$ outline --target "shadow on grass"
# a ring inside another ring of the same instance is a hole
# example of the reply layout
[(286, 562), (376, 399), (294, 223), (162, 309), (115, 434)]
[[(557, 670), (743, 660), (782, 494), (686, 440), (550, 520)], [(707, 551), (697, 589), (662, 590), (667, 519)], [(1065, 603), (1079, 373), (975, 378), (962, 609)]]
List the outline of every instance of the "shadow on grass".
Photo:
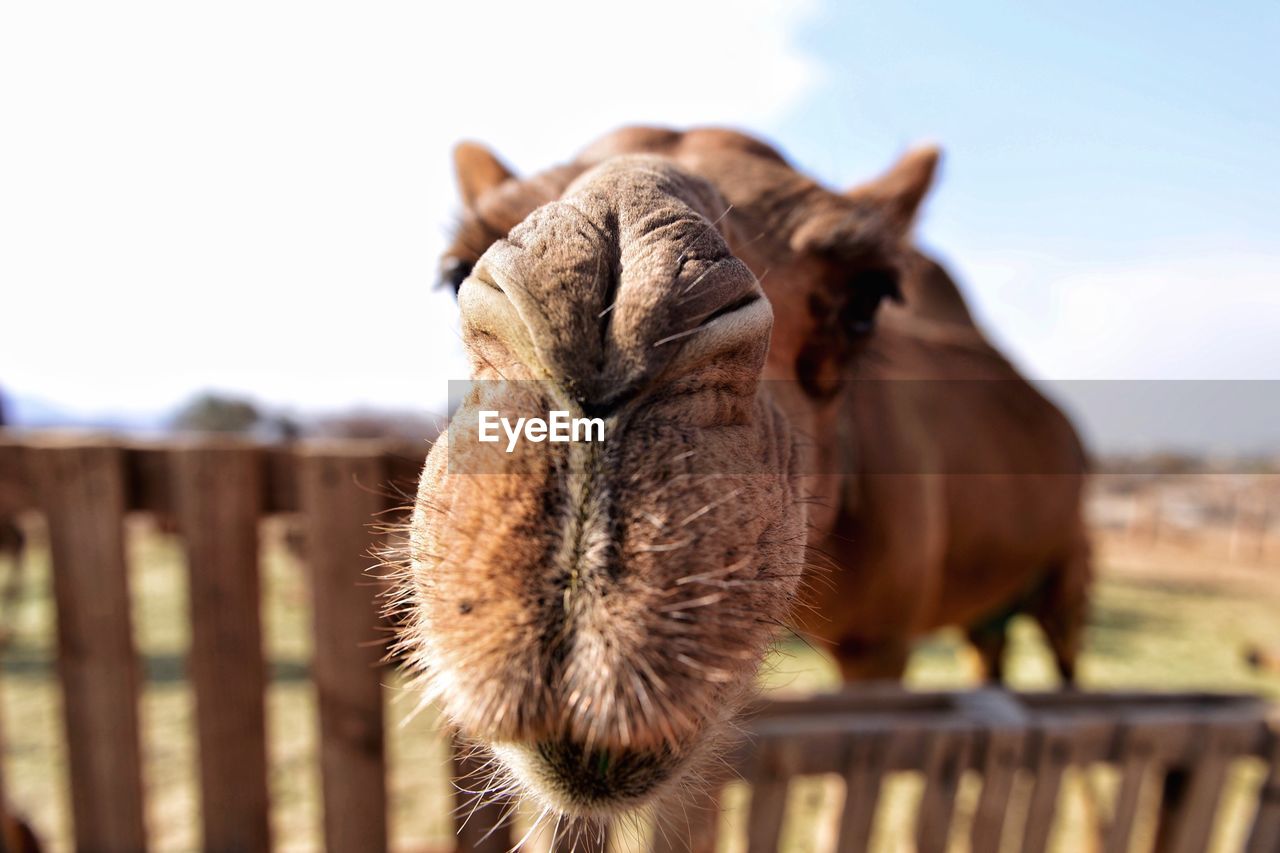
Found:
[(1088, 647), (1091, 654), (1123, 659), (1131, 655), (1137, 645), (1153, 636), (1176, 636), (1180, 634), (1181, 624), (1179, 620), (1144, 608), (1099, 602), (1095, 601), (1090, 611), (1086, 633)]
[(1090, 609), (1087, 630), (1121, 633), (1167, 633), (1178, 630), (1179, 620), (1146, 608), (1095, 601)]

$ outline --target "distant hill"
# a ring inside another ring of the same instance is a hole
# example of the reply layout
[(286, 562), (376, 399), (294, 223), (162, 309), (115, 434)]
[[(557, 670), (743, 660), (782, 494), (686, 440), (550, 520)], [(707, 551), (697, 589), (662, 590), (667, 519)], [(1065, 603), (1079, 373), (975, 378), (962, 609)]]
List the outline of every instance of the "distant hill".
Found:
[(4, 409), (8, 426), (31, 429), (54, 428), (69, 428), (118, 432), (128, 434), (155, 434), (166, 430), (168, 417), (165, 413), (151, 412), (78, 412), (37, 397), (7, 393), (4, 397)]
[[(385, 438), (403, 441), (434, 440), (447, 419), (430, 413), (356, 407), (341, 411), (300, 414), (279, 411), (265, 405), (261, 410), (261, 422), (250, 431), (260, 440), (279, 440), (280, 424), (286, 422), (295, 425), (298, 437), (363, 438)], [(22, 429), (72, 429), (102, 431), (130, 436), (151, 437), (175, 431), (175, 419), (182, 407), (169, 411), (133, 412), (82, 412), (33, 396), (1, 392), (6, 426)]]

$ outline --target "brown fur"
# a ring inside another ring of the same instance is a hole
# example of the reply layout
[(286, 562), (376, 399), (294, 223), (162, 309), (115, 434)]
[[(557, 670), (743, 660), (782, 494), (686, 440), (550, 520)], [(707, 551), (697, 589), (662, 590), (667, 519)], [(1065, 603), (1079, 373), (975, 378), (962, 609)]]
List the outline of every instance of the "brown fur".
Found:
[[(1066, 676), (1072, 676), (1090, 567), (1079, 512), (1084, 458), (1069, 423), (981, 336), (949, 275), (909, 246), (909, 227), (935, 173), (936, 151), (915, 151), (880, 180), (845, 194), (832, 193), (790, 167), (772, 147), (732, 131), (631, 128), (606, 136), (567, 165), (522, 181), (476, 145), (459, 149), (459, 181), (468, 206), (444, 267), (459, 280), (466, 342), (477, 378), (541, 381), (487, 385), (473, 394), (450, 436), (431, 450), (413, 525), (413, 562), (404, 596), (415, 622), (406, 637), (433, 695), (465, 732), (498, 751), (503, 767), (555, 809), (590, 815), (644, 802), (682, 780), (726, 730), (778, 625), (789, 619), (828, 643), (846, 679), (901, 676), (911, 639), (944, 624), (973, 625), (1022, 607), (1041, 616)], [(469, 442), (450, 452), (485, 397), (489, 408), (544, 414), (551, 405), (608, 416), (606, 448), (543, 445), (508, 456)], [(989, 631), (975, 634), (996, 673), (1002, 640)]]

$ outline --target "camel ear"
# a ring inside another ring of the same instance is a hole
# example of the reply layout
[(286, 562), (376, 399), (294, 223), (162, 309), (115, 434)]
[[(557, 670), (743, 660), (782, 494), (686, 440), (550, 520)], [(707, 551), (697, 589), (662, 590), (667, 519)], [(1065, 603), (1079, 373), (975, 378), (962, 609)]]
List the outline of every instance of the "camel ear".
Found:
[(493, 153), (480, 143), (465, 141), (458, 144), (453, 151), (456, 182), (464, 204), (471, 209), (482, 195), (510, 178), (514, 177), (514, 173)]
[(801, 225), (792, 233), (790, 244), (794, 251), (815, 253), (843, 259), (865, 259), (869, 256), (893, 254), (906, 241), (923, 200), (930, 190), (941, 155), (938, 148), (930, 146), (910, 150), (886, 173), (872, 181), (839, 194), (820, 193)]
[(940, 148), (930, 145), (909, 150), (884, 174), (870, 182), (848, 190), (845, 194), (849, 199), (879, 209), (898, 236), (904, 236), (909, 231), (923, 201), (931, 188), (941, 156)]

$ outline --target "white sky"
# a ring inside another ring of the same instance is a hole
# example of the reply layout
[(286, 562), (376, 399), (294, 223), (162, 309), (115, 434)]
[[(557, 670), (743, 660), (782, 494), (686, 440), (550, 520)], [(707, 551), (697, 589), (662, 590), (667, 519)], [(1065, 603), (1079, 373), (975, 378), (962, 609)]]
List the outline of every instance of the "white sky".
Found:
[(927, 206), (922, 237), (953, 265), (994, 334), (1037, 376), (1053, 378), (1280, 378), (1280, 251), (1275, 242), (1274, 153), (1280, 140), (1268, 59), (1240, 39), (1268, 40), (1280, 16), (1157, 16), (1151, 38), (1137, 41), (1111, 5), (1070, 14), (996, 2), (969, 6), (660, 0), (644, 3), (247, 3), (6, 3), (0, 15), (0, 388), (80, 413), (166, 410), (206, 387), (246, 393), (265, 402), (317, 410), (365, 404), (439, 410), (449, 378), (465, 377), (451, 295), (433, 289), (438, 252), (456, 206), (448, 149), (460, 138), (484, 139), (522, 172), (560, 162), (596, 135), (624, 123), (733, 124), (768, 133), (810, 170), (841, 183), (868, 177), (907, 143), (933, 137), (948, 148), (942, 184)]
[[(205, 387), (246, 391), (263, 400), (323, 409), (360, 403), (439, 408), (448, 378), (464, 378), (451, 295), (433, 291), (438, 251), (456, 206), (448, 150), (461, 136), (491, 140), (512, 163), (530, 171), (566, 158), (597, 134), (628, 121), (768, 123), (805, 93), (817, 71), (792, 45), (791, 34), (807, 13), (803, 3), (781, 2), (710, 4), (663, 0), (647, 3), (645, 15), (600, 2), (512, 4), (498, 15), (489, 3), (253, 3), (3, 4), (0, 22), (0, 285), (4, 290), (0, 385), (77, 410), (164, 408)], [(625, 45), (603, 34), (614, 28), (627, 32)]]

